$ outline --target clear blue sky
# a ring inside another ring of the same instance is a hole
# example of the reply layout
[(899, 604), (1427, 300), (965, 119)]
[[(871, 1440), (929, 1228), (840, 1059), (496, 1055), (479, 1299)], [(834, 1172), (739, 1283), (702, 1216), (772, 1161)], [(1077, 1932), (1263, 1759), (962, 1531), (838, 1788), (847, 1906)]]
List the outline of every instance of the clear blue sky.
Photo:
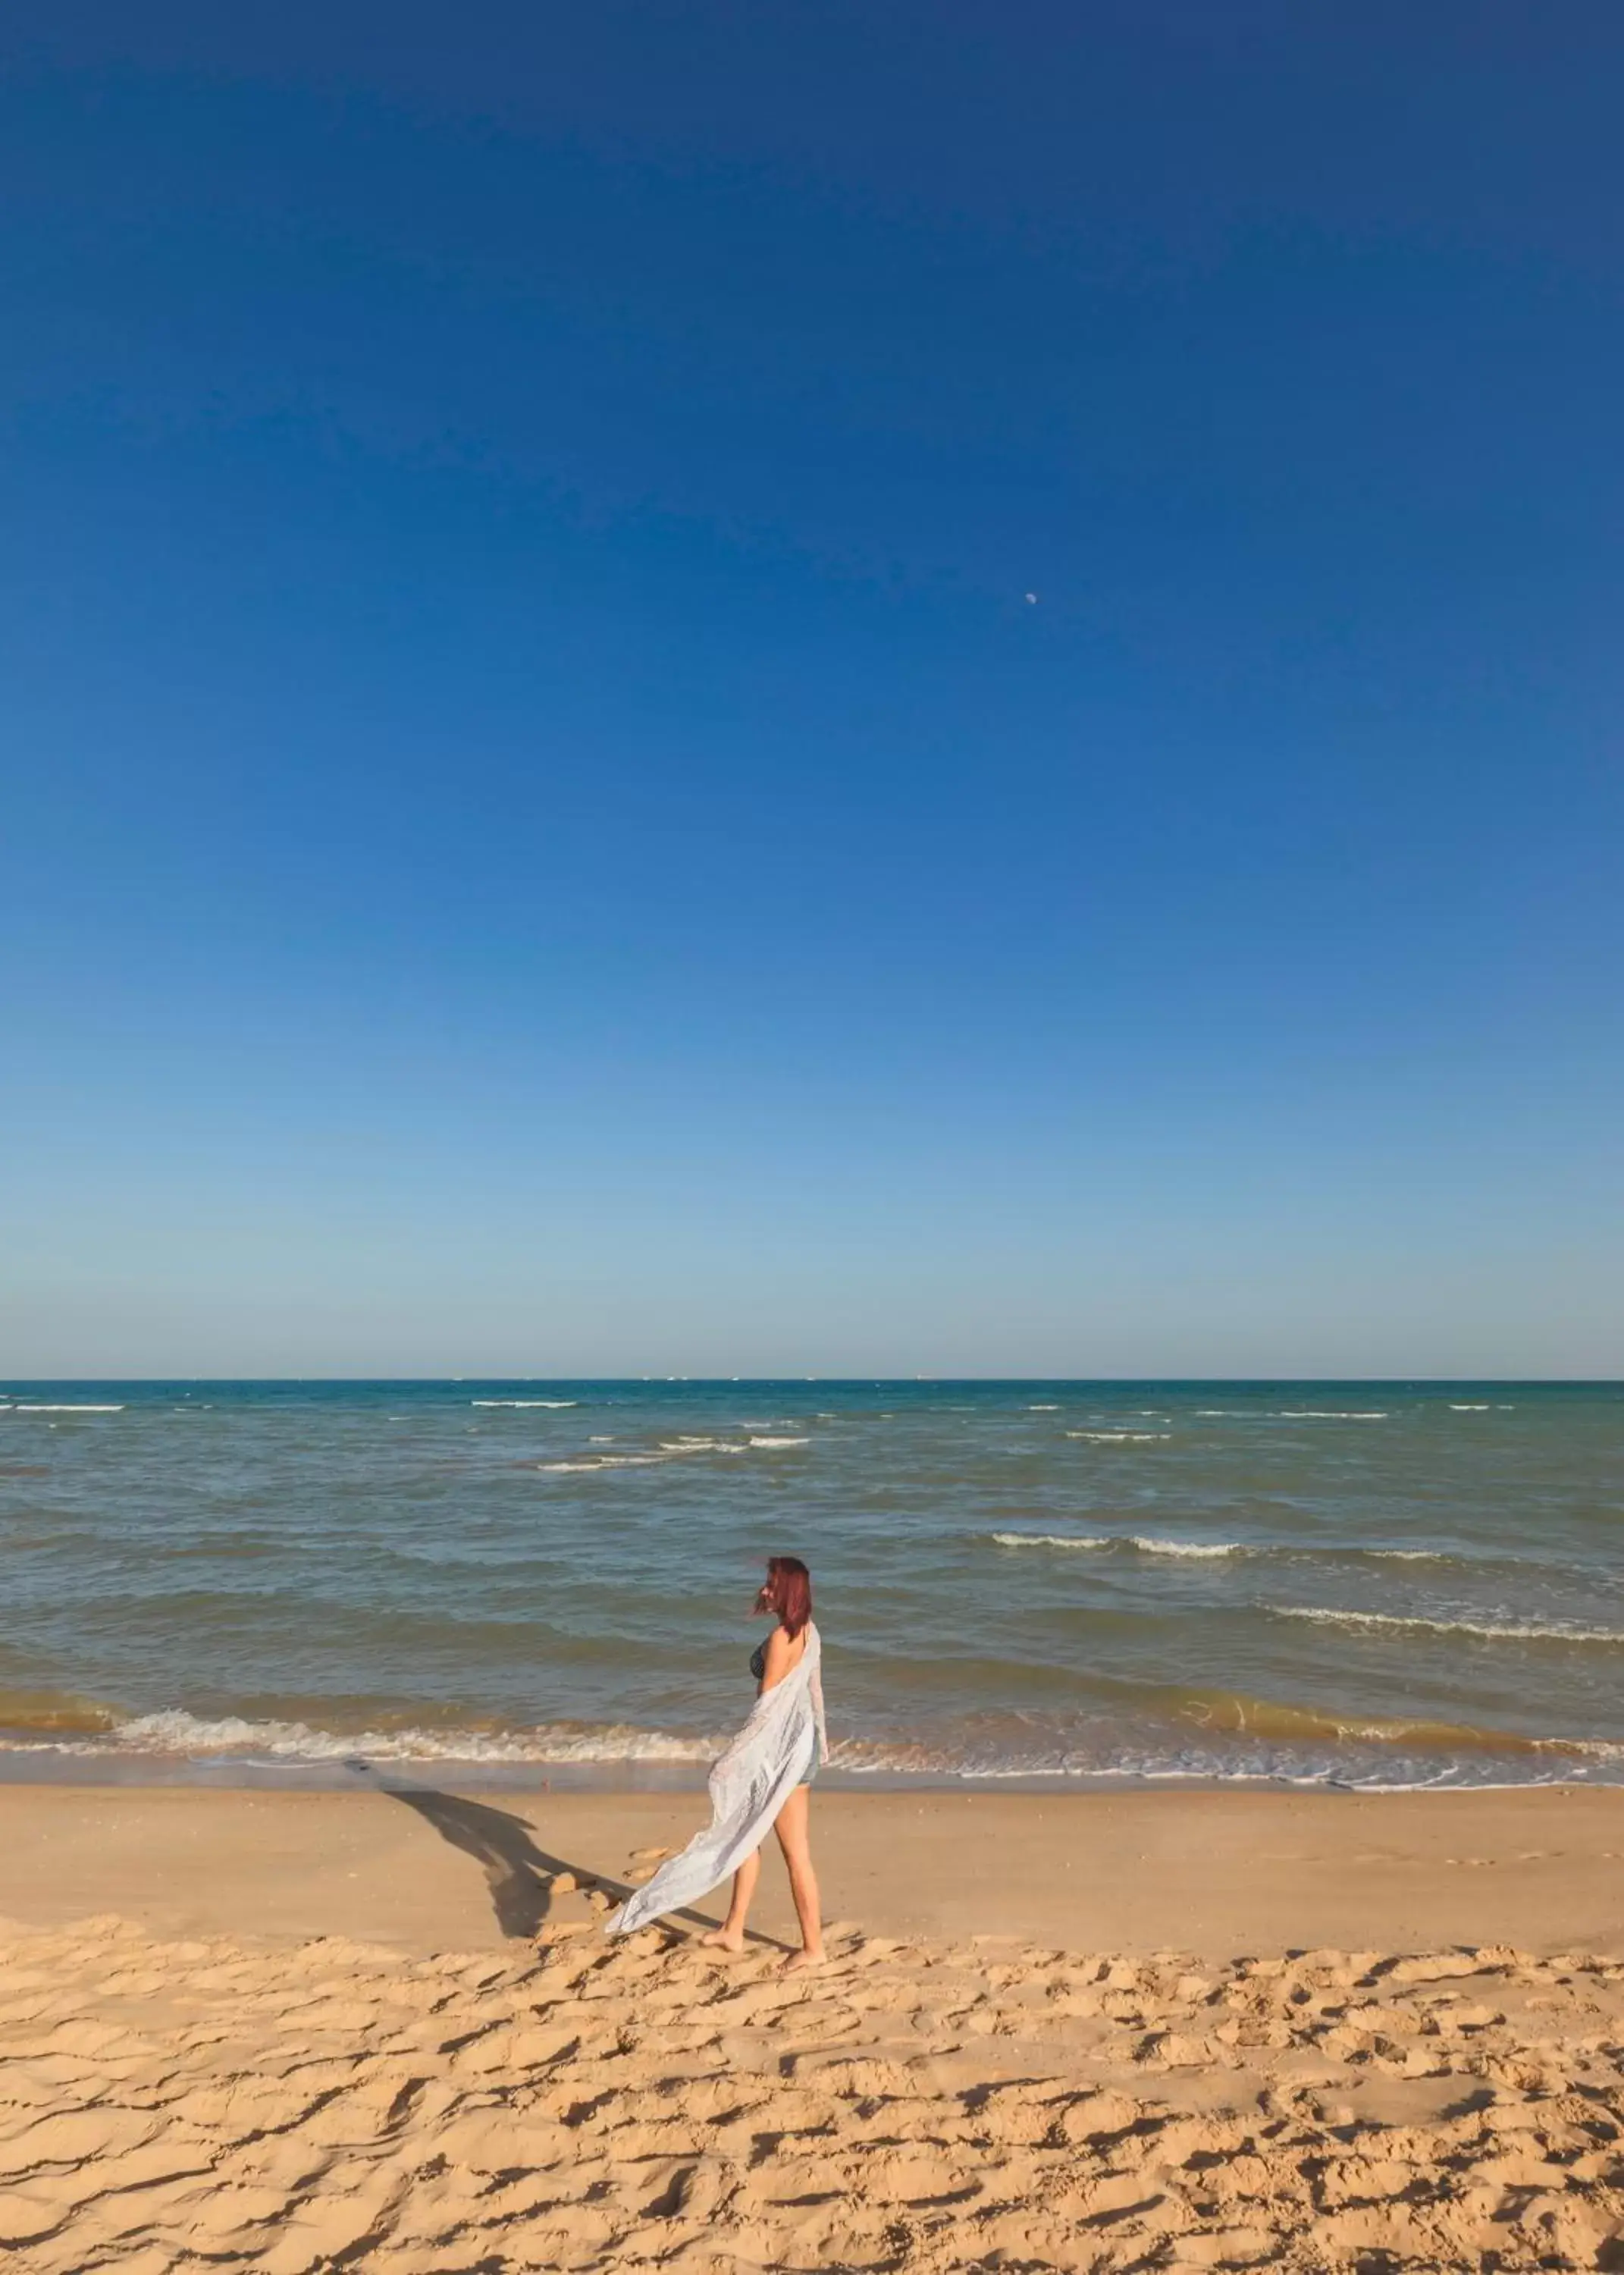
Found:
[(12, 14), (0, 76), (0, 1371), (13, 1372), (1617, 1372), (1624, 1371), (1622, 757), (1624, 17), (1613, 4), (1160, 0), (661, 0), (52, 5)]

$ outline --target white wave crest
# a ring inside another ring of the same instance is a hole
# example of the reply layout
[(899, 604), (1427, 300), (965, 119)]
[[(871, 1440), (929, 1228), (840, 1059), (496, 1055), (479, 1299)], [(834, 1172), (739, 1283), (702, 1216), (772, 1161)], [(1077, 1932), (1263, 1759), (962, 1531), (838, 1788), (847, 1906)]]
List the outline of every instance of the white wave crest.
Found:
[(1145, 1553), (1197, 1559), (1218, 1559), (1250, 1553), (1242, 1544), (1229, 1543), (1198, 1544), (1176, 1542), (1145, 1536), (1130, 1536), (1131, 1545), (1137, 1550)]
[(1141, 1553), (1192, 1559), (1219, 1559), (1250, 1553), (1241, 1543), (1184, 1543), (1148, 1536), (1125, 1535), (1063, 1536), (999, 1531), (990, 1537), (998, 1546), (1016, 1547), (1039, 1546), (1058, 1549), (1131, 1549)]
[(1131, 1443), (1160, 1442), (1171, 1438), (1171, 1432), (1149, 1432), (1069, 1430), (1063, 1433), (1067, 1438), (1097, 1443)]
[(1386, 1410), (1355, 1411), (1334, 1410), (1280, 1410), (1273, 1418), (1310, 1419), (1332, 1419), (1341, 1421), (1372, 1422), (1390, 1418)]
[[(800, 1438), (754, 1437), (744, 1442), (702, 1437), (684, 1437), (660, 1442), (656, 1450), (611, 1454), (595, 1452), (578, 1457), (535, 1463), (538, 1472), (548, 1474), (590, 1474), (620, 1469), (661, 1465), (704, 1455), (742, 1456), (755, 1447), (772, 1448), (804, 1445), (810, 1441)], [(593, 1446), (614, 1440), (593, 1439)]]
[(539, 1472), (555, 1474), (591, 1473), (629, 1467), (660, 1465), (664, 1457), (657, 1454), (635, 1455), (598, 1455), (580, 1460), (563, 1460), (535, 1464)]
[(19, 1402), (6, 1407), (3, 1410), (21, 1414), (101, 1414), (121, 1413), (126, 1410), (124, 1404), (60, 1403)]
[(1108, 1537), (1072, 1537), (1001, 1531), (995, 1531), (990, 1536), (993, 1542), (1000, 1546), (1014, 1548), (1041, 1547), (1061, 1550), (1094, 1550), (1108, 1548), (1112, 1544)]
[(752, 1434), (744, 1442), (712, 1437), (684, 1436), (660, 1441), (662, 1453), (672, 1457), (707, 1453), (736, 1455), (753, 1448), (770, 1449), (805, 1446), (810, 1439), (800, 1436)]
[(1268, 1607), (1278, 1616), (1325, 1624), (1386, 1630), (1425, 1631), (1442, 1635), (1455, 1634), (1490, 1639), (1582, 1644), (1624, 1644), (1624, 1630), (1578, 1627), (1567, 1622), (1502, 1622), (1372, 1613), (1323, 1607), (1276, 1606)]
[(1492, 1410), (1488, 1403), (1470, 1404), (1456, 1403), (1451, 1402), (1449, 1410), (1456, 1412), (1485, 1412)]
[(412, 1727), (347, 1734), (316, 1728), (302, 1722), (198, 1718), (183, 1710), (167, 1710), (125, 1720), (110, 1735), (110, 1743), (136, 1753), (322, 1762), (362, 1758), (389, 1761), (443, 1760), (499, 1764), (646, 1761), (702, 1762), (714, 1758), (726, 1739), (660, 1732), (627, 1726), (546, 1726), (512, 1733)]
[(576, 1407), (580, 1402), (574, 1400), (534, 1399), (473, 1399), (470, 1402), (472, 1408), (561, 1410)]

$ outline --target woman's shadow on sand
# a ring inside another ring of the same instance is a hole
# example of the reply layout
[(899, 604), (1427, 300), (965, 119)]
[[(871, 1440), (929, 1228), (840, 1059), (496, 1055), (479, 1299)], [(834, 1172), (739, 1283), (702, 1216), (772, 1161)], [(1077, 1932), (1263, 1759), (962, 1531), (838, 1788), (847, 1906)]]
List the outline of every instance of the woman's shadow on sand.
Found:
[[(531, 1825), (518, 1815), (482, 1802), (378, 1775), (363, 1761), (350, 1765), (368, 1776), (375, 1790), (416, 1812), (449, 1845), (473, 1858), (485, 1875), (498, 1926), (506, 1937), (533, 1939), (552, 1912), (556, 1896), (568, 1891), (599, 1891), (619, 1904), (633, 1894), (632, 1885), (542, 1849), (535, 1843)], [(669, 1916), (706, 1930), (716, 1924), (690, 1908)], [(565, 1890), (556, 1886), (562, 1875), (567, 1879)]]
[(449, 1844), (473, 1858), (484, 1872), (499, 1928), (506, 1937), (533, 1939), (553, 1911), (558, 1877), (566, 1875), (569, 1887), (599, 1888), (619, 1902), (631, 1896), (631, 1887), (538, 1848), (530, 1825), (518, 1815), (487, 1803), (428, 1788), (410, 1786), (393, 1779), (375, 1780), (377, 1791), (418, 1813)]

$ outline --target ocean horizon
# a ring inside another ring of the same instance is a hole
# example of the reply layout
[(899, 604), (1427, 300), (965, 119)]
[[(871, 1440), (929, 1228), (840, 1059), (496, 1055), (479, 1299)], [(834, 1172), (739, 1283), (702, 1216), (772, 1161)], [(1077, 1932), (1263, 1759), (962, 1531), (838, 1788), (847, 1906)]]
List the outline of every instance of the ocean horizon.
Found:
[(826, 1650), (835, 1776), (868, 1782), (1258, 1780), (1379, 1788), (1624, 1780), (1623, 1383), (1598, 1381), (692, 1379), (322, 1379), (10, 1381), (0, 1388), (0, 1528), (11, 1586), (0, 1667), (0, 1776), (322, 1781), (416, 1765), (468, 1782), (693, 1783), (749, 1707), (752, 1590), (768, 1553), (797, 1552), (812, 1567)]

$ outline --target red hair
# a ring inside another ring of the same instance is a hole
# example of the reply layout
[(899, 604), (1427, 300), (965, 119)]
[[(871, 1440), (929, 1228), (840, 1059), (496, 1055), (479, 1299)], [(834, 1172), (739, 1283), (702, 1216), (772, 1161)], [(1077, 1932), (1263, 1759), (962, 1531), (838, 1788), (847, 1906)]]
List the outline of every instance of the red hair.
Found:
[(767, 1578), (758, 1600), (761, 1608), (773, 1610), (792, 1640), (800, 1634), (812, 1619), (812, 1605), (810, 1573), (804, 1562), (794, 1556), (774, 1556), (768, 1560)]

